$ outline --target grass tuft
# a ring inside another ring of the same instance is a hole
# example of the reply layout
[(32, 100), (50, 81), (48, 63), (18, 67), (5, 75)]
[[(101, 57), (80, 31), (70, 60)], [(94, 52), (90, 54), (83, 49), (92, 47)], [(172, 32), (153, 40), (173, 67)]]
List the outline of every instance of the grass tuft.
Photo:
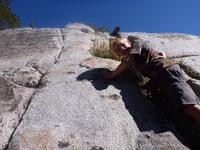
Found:
[(110, 51), (109, 45), (109, 41), (104, 39), (105, 40), (101, 40), (95, 39), (93, 42), (93, 44), (90, 50), (89, 50), (92, 55), (98, 57), (103, 58), (107, 58), (119, 61), (121, 60), (121, 56), (120, 58), (117, 54), (116, 56), (116, 53), (111, 50)]

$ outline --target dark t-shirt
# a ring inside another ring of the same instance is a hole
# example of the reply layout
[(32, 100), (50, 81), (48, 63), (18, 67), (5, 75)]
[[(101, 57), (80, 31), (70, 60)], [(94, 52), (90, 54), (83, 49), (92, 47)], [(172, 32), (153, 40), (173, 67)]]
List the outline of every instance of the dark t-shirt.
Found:
[(124, 58), (122, 60), (123, 63), (128, 63), (131, 69), (132, 68), (134, 70), (138, 70), (140, 72), (145, 76), (151, 77), (152, 71), (155, 71), (156, 68), (154, 68), (153, 64), (152, 64), (154, 60), (159, 59), (165, 59), (162, 53), (155, 51), (147, 42), (140, 40), (136, 40), (132, 45), (132, 47), (128, 55), (124, 56)]
[(161, 54), (150, 47), (149, 47), (144, 44), (140, 44), (142, 46), (138, 48), (142, 51), (141, 52), (137, 54), (129, 54), (125, 56), (122, 60), (123, 63), (128, 63), (128, 64), (136, 73), (140, 72), (145, 76), (150, 77), (160, 88), (163, 94), (167, 97), (168, 101), (175, 110), (179, 109), (182, 105), (189, 104), (200, 104), (199, 100), (189, 85), (187, 84), (181, 69), (180, 69), (179, 65), (172, 61), (165, 58)]

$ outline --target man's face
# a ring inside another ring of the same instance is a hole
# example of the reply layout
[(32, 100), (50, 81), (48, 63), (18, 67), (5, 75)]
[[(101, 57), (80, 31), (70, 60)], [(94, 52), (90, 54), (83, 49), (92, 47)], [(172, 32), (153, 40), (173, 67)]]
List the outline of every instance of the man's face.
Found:
[(119, 44), (118, 47), (118, 51), (117, 52), (120, 56), (128, 54), (130, 50), (131, 46), (129, 42), (127, 41), (124, 42)]

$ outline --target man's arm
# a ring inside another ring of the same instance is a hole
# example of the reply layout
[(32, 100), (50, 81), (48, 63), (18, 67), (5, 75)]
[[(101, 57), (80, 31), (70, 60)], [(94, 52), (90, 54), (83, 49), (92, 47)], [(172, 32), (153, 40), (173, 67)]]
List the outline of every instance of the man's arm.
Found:
[(128, 66), (128, 63), (126, 63), (122, 62), (114, 71), (107, 72), (103, 74), (103, 77), (107, 79), (111, 79), (118, 76), (119, 75), (128, 68), (129, 64)]

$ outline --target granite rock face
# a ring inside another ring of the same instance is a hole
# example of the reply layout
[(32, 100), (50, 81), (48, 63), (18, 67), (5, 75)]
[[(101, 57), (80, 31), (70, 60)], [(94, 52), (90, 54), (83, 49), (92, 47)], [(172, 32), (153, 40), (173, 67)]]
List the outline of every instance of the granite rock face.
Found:
[(192, 56), (196, 56), (200, 55), (200, 37), (191, 35), (174, 33), (124, 33), (123, 36), (126, 37), (132, 35), (132, 36), (136, 36), (140, 38), (146, 40), (144, 41), (150, 42), (151, 46), (157, 50), (166, 52), (167, 56), (170, 57), (181, 57)]
[(20, 121), (20, 119), (24, 113), (34, 92), (34, 89), (32, 89), (20, 86), (13, 83), (2, 77), (0, 77), (0, 149), (4, 149), (8, 143), (9, 140), (16, 127), (17, 127)]
[(7, 72), (4, 74), (4, 78), (5, 77), (15, 83), (19, 85), (32, 88), (36, 88), (39, 84), (41, 77), (42, 79), (42, 74), (40, 72), (33, 68), (29, 67), (23, 67), (25, 68), (20, 68), (16, 70), (15, 70), (12, 72)]
[[(145, 149), (188, 149), (186, 140), (180, 134), (173, 125), (158, 108), (142, 95), (140, 91), (133, 81), (124, 76), (109, 82), (101, 79), (99, 75), (103, 70), (116, 68), (119, 63), (113, 60), (94, 57), (90, 54), (89, 50), (97, 40), (101, 42), (101, 40), (108, 44), (109, 34), (104, 34), (96, 33), (89, 27), (83, 24), (76, 23), (68, 25), (64, 28), (60, 29), (52, 28), (34, 29), (26, 28), (1, 31), (0, 36), (0, 76), (0, 149), (17, 150), (26, 150), (30, 149), (39, 150), (63, 149), (70, 150), (122, 150)], [(160, 50), (165, 49), (167, 54), (171, 57), (175, 57), (184, 61), (186, 68), (190, 67), (198, 73), (200, 71), (198, 67), (199, 61), (196, 55), (200, 55), (200, 40), (197, 36), (178, 34), (158, 34), (136, 33), (124, 33), (123, 36), (136, 35), (151, 41), (155, 43), (155, 47)], [(195, 79), (191, 76), (189, 77), (191, 85), (199, 94), (199, 82), (198, 78)], [(179, 49), (184, 50), (184, 54), (179, 53)]]
[(1, 31), (0, 38), (0, 53), (1, 51), (0, 59), (1, 67), (0, 65), (0, 70), (5, 70), (11, 68), (16, 68), (28, 66), (39, 66), (42, 68), (46, 68), (50, 65), (54, 64), (62, 49), (63, 45), (62, 35), (60, 29), (51, 29), (49, 28), (41, 29), (21, 28), (23, 29), (7, 30)]

